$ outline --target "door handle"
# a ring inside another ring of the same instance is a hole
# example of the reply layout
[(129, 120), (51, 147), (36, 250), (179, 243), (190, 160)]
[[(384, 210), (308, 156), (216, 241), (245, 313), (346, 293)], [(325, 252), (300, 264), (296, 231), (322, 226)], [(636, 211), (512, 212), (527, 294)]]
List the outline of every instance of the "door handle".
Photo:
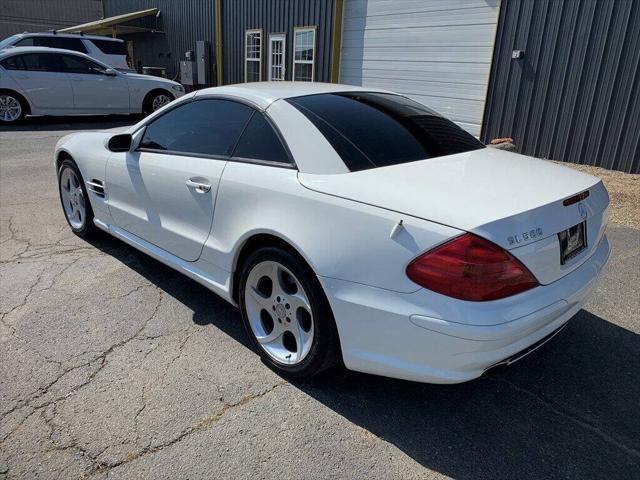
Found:
[(187, 187), (195, 189), (196, 192), (201, 193), (208, 193), (211, 189), (211, 185), (206, 183), (200, 182), (193, 179), (188, 179), (186, 182)]

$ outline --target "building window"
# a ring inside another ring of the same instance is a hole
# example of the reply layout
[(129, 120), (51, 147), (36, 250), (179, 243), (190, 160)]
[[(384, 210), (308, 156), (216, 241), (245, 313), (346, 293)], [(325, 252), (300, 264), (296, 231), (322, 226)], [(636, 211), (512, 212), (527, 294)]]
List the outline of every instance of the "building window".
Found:
[(247, 30), (245, 34), (245, 82), (254, 82), (261, 81), (261, 62), (262, 32), (259, 28), (258, 30)]
[(293, 71), (293, 81), (314, 81), (315, 45), (316, 27), (294, 28), (294, 48)]

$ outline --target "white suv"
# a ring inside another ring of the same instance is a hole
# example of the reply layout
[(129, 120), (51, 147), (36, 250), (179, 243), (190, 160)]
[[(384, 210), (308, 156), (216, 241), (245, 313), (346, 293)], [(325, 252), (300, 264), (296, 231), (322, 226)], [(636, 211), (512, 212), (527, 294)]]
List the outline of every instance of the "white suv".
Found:
[(50, 32), (42, 33), (24, 33), (11, 36), (0, 42), (0, 50), (12, 47), (49, 47), (76, 51), (84, 54), (122, 71), (134, 71), (127, 63), (127, 50), (123, 40), (101, 36), (57, 33)]

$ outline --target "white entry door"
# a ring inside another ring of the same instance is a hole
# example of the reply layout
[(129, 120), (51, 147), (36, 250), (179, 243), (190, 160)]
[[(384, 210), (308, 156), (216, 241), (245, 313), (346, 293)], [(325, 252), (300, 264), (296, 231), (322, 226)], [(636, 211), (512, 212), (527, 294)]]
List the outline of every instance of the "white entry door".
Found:
[(268, 81), (281, 81), (285, 80), (285, 34), (269, 34), (269, 70)]

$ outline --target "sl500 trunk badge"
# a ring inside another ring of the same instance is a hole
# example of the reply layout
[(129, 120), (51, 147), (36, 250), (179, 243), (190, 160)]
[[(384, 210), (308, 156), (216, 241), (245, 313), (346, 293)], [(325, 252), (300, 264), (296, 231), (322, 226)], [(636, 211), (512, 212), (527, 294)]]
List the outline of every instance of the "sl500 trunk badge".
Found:
[(538, 227), (529, 231), (514, 235), (507, 238), (509, 245), (514, 245), (518, 244), (542, 237), (543, 233), (542, 228)]

